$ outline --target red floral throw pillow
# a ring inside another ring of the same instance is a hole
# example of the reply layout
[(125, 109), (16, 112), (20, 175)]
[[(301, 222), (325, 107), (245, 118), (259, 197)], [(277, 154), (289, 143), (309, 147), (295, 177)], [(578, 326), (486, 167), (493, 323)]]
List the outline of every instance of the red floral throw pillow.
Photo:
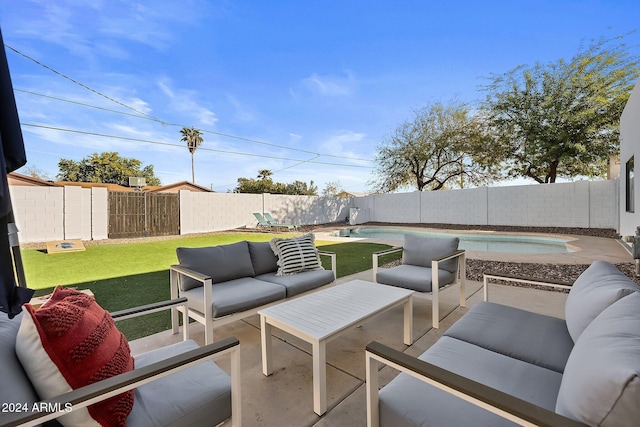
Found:
[[(72, 390), (133, 369), (134, 363), (127, 340), (122, 333), (118, 331), (111, 316), (95, 302), (92, 297), (72, 289), (57, 287), (48, 301), (36, 310), (28, 304), (23, 305), (24, 313), (16, 341), (16, 353), (40, 398), (47, 399)], [(65, 426), (125, 426), (127, 418), (133, 407), (134, 395), (133, 390), (60, 417), (58, 421)]]

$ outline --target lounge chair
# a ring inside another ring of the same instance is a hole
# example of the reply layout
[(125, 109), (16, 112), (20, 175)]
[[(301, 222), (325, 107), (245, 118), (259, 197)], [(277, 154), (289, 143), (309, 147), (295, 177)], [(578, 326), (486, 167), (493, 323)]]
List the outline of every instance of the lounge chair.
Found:
[(271, 215), (268, 211), (264, 213), (264, 217), (268, 222), (268, 223), (275, 227), (286, 227), (290, 230), (296, 230), (297, 226), (293, 224), (282, 223), (278, 223)]
[(258, 213), (254, 212), (253, 214), (256, 219), (257, 219), (258, 223), (255, 228), (259, 228), (271, 230), (273, 229), (273, 226), (265, 219), (261, 213)]
[[(459, 239), (455, 237), (449, 238), (425, 238), (406, 234), (403, 247), (397, 247), (382, 251), (373, 254), (373, 281), (378, 283), (406, 288), (416, 291), (414, 297), (421, 297), (432, 300), (432, 323), (434, 328), (439, 328), (439, 289), (456, 283), (460, 283), (460, 306), (464, 307), (466, 298), (465, 291), (465, 250), (458, 250)], [(395, 267), (378, 271), (378, 257), (400, 251), (403, 252), (402, 265)]]

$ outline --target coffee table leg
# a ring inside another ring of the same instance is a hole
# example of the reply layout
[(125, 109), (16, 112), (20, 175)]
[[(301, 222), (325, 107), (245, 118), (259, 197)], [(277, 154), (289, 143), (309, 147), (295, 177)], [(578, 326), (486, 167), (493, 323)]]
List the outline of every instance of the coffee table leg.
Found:
[(271, 325), (266, 322), (265, 316), (261, 315), (260, 317), (261, 323), (261, 337), (262, 361), (263, 373), (266, 377), (273, 373), (272, 358), (272, 344)]
[(322, 416), (327, 410), (326, 389), (326, 342), (323, 340), (317, 341), (312, 344), (313, 362), (313, 384), (314, 406), (314, 412)]
[(412, 329), (413, 331), (413, 297), (409, 296), (407, 300), (404, 304), (404, 343), (407, 345), (413, 345)]

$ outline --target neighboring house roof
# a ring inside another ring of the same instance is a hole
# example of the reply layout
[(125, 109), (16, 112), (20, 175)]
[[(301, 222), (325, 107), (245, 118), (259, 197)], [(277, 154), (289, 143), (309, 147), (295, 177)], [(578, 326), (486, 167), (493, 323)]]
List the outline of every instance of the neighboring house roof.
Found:
[(176, 193), (182, 190), (188, 190), (196, 192), (213, 192), (213, 191), (205, 187), (186, 181), (180, 182), (163, 186), (148, 187), (144, 187), (143, 191), (162, 193)]
[(134, 189), (129, 187), (122, 186), (118, 184), (104, 183), (77, 182), (61, 181), (57, 181), (54, 183), (58, 186), (79, 186), (83, 188), (95, 188), (93, 187), (101, 188), (105, 188), (109, 191), (122, 191), (127, 192), (134, 191)]
[(49, 187), (56, 186), (55, 182), (48, 181), (14, 172), (12, 172), (7, 175), (9, 185), (18, 186), (45, 186)]
[[(116, 184), (104, 183), (77, 182), (61, 181), (47, 181), (37, 178), (12, 172), (8, 174), (8, 181), (9, 185), (18, 186), (50, 186), (54, 187), (75, 186), (79, 186), (83, 188), (95, 188), (93, 187), (105, 188), (109, 191), (120, 192), (127, 192), (136, 191), (136, 189)], [(141, 189), (143, 192), (166, 193), (176, 193), (182, 190), (188, 190), (196, 192), (213, 192), (210, 189), (187, 181), (184, 181), (163, 186), (146, 186)]]
[(343, 191), (337, 194), (336, 193), (336, 197), (363, 197), (367, 195), (366, 193), (356, 192), (351, 192)]

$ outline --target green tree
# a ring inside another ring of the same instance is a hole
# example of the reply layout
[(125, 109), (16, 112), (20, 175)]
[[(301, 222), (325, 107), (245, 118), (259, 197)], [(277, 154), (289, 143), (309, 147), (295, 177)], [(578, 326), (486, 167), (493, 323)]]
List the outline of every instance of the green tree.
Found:
[(128, 186), (128, 177), (145, 177), (147, 185), (160, 185), (160, 179), (155, 176), (152, 164), (141, 169), (142, 161), (132, 158), (127, 158), (119, 156), (117, 152), (104, 152), (100, 154), (95, 153), (77, 162), (69, 159), (60, 159), (58, 163), (59, 172), (56, 179), (63, 181), (103, 183), (110, 183)]
[(343, 187), (339, 181), (332, 181), (326, 183), (325, 187), (322, 191), (322, 196), (329, 197), (334, 197), (338, 194), (344, 191)]
[(311, 180), (309, 184), (297, 180), (292, 183), (287, 184), (283, 183), (275, 182), (271, 179), (273, 172), (266, 169), (258, 171), (258, 179), (250, 178), (238, 178), (238, 184), (234, 190), (235, 193), (249, 193), (256, 194), (269, 193), (276, 194), (299, 195), (317, 195), (317, 188)]
[(546, 64), (537, 63), (532, 67), (520, 66), (502, 75), (492, 76), (490, 83), (483, 89), (489, 93), (481, 108), (481, 113), (494, 133), (490, 150), (491, 156), (484, 159), (492, 165), (501, 164), (508, 177), (528, 177), (539, 183), (554, 183), (558, 177), (572, 178), (578, 176), (596, 177), (605, 174), (607, 159), (619, 151), (619, 118), (639, 73), (638, 58), (630, 55), (619, 37), (615, 39), (601, 39), (592, 43), (568, 61), (562, 59)]
[(195, 183), (194, 162), (194, 154), (197, 148), (202, 144), (203, 140), (202, 136), (201, 131), (193, 127), (184, 127), (180, 130), (181, 136), (182, 134), (181, 141), (186, 142), (189, 151), (191, 155), (192, 177), (192, 183)]
[(377, 192), (392, 192), (405, 187), (415, 187), (418, 191), (447, 189), (453, 186), (463, 187), (468, 184), (479, 184), (491, 180), (491, 170), (475, 162), (474, 157), (477, 151), (483, 149), (486, 141), (481, 123), (469, 114), (468, 109), (464, 104), (452, 102), (448, 105), (434, 103), (414, 113), (414, 117), (397, 128), (394, 133), (379, 146), (375, 158), (376, 168), (373, 173), (377, 176), (370, 184)]

